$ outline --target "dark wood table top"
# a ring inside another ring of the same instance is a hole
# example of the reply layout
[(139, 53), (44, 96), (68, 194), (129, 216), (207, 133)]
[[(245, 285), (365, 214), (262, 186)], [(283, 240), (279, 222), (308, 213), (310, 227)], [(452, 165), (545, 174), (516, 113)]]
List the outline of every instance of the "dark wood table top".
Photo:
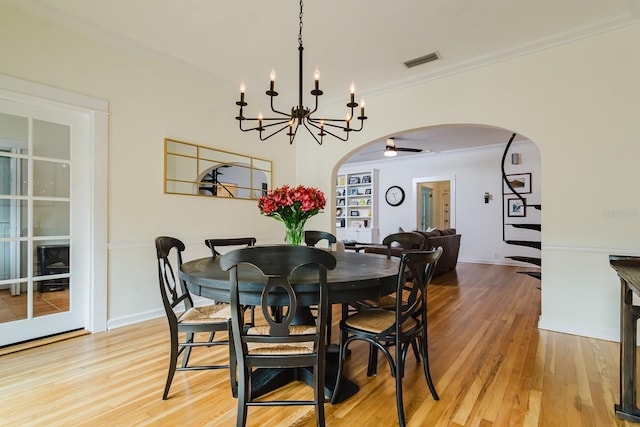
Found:
[[(387, 259), (385, 255), (348, 252), (333, 252), (337, 260), (337, 268), (328, 271), (329, 303), (344, 303), (386, 295), (395, 291), (398, 271), (399, 259), (394, 257)], [(193, 294), (224, 302), (229, 302), (229, 272), (222, 271), (219, 266), (219, 258), (207, 257), (183, 263), (179, 275), (186, 281), (190, 290)], [(263, 287), (264, 279), (257, 270), (247, 265), (241, 265), (239, 271), (241, 304), (254, 305), (259, 304), (259, 296)], [(314, 305), (317, 300), (317, 282), (301, 268), (296, 272), (292, 278), (303, 304)]]

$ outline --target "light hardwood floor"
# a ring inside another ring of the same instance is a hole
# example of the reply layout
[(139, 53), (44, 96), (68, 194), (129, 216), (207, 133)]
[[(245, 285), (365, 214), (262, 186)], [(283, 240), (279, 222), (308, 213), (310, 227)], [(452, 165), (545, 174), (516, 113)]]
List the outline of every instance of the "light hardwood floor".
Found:
[[(537, 330), (537, 322), (540, 311), (539, 281), (516, 272), (521, 268), (459, 263), (456, 271), (435, 278), (429, 290), (429, 352), (433, 377), (441, 400), (436, 402), (430, 397), (421, 368), (409, 354), (405, 379), (405, 410), (409, 426), (632, 426), (614, 416), (613, 406), (619, 399), (618, 376), (618, 343)], [(84, 336), (0, 357), (0, 426), (134, 426), (144, 425), (235, 426), (236, 401), (231, 397), (227, 370), (177, 372), (168, 401), (161, 401), (169, 350), (166, 320), (160, 319), (97, 334)], [(346, 365), (346, 374), (362, 387), (355, 396), (337, 405), (326, 404), (327, 426), (397, 426), (394, 384), (384, 360), (380, 357), (377, 377), (366, 378), (366, 346), (356, 343)], [(249, 408), (248, 426), (315, 426), (312, 407)], [(279, 396), (296, 399), (311, 398), (310, 387), (296, 382), (273, 393)], [(195, 350), (194, 358), (223, 361), (227, 358), (222, 348)]]

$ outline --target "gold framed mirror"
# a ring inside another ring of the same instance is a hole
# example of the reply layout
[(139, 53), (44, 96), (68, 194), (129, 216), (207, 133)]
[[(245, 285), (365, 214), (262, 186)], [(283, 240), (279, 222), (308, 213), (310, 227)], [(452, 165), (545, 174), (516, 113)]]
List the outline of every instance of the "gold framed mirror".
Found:
[(258, 199), (271, 188), (272, 176), (272, 161), (181, 141), (165, 138), (165, 149), (164, 190), (165, 194), (178, 194), (211, 197), (219, 197), (246, 200)]

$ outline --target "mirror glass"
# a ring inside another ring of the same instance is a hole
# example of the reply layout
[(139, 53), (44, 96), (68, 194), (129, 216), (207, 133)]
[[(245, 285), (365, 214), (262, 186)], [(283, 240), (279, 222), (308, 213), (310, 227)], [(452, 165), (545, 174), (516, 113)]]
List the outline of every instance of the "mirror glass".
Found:
[(272, 167), (271, 161), (175, 140), (165, 139), (165, 193), (220, 197), (239, 199), (257, 199), (271, 189)]

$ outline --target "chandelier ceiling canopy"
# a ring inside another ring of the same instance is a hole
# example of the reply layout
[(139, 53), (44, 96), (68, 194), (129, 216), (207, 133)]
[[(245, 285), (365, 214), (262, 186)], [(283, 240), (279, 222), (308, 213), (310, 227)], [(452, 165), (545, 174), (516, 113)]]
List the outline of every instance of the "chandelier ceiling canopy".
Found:
[[(343, 141), (347, 141), (351, 132), (358, 132), (362, 130), (364, 122), (367, 118), (365, 115), (364, 100), (355, 103), (355, 84), (351, 83), (349, 101), (346, 105), (347, 109), (346, 117), (341, 119), (335, 119), (313, 116), (318, 111), (318, 99), (324, 92), (320, 89), (319, 72), (317, 67), (314, 73), (314, 89), (309, 92), (314, 98), (314, 105), (313, 109), (303, 105), (303, 44), (302, 40), (303, 18), (303, 0), (300, 1), (298, 45), (299, 57), (299, 82), (298, 105), (291, 107), (291, 111), (286, 113), (277, 109), (274, 104), (274, 98), (279, 95), (275, 88), (275, 70), (271, 71), (269, 89), (265, 93), (269, 97), (271, 112), (276, 115), (272, 117), (264, 117), (261, 112), (255, 117), (244, 117), (244, 110), (248, 105), (245, 99), (245, 93), (246, 89), (243, 82), (240, 88), (240, 99), (236, 103), (239, 107), (239, 113), (236, 119), (239, 123), (240, 130), (244, 132), (251, 131), (258, 131), (261, 142), (281, 132), (286, 129), (290, 144), (294, 141), (298, 129), (301, 125), (305, 127), (318, 144), (322, 145), (324, 136), (329, 135)], [(353, 118), (357, 111), (359, 106), (359, 128), (352, 127)], [(244, 127), (251, 123), (250, 127)]]

